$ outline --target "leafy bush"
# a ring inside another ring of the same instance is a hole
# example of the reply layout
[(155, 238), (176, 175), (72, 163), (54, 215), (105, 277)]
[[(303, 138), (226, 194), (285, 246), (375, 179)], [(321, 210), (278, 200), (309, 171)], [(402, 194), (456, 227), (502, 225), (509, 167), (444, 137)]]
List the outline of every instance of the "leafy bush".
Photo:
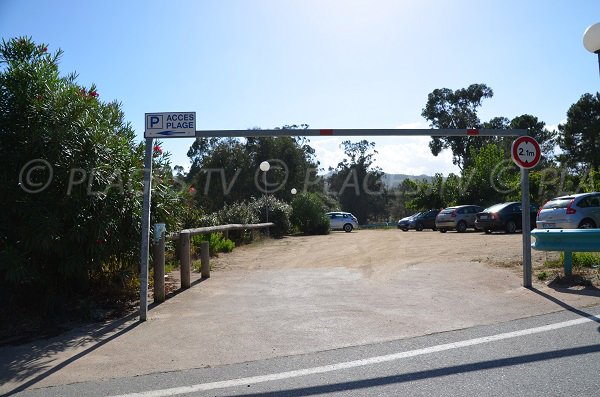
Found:
[[(64, 300), (73, 294), (91, 295), (96, 287), (134, 292), (138, 275), (144, 144), (134, 144), (135, 133), (126, 121), (118, 102), (101, 102), (95, 85), (88, 88), (78, 85), (74, 74), (60, 77), (58, 63), (62, 51), (50, 54), (45, 44), (35, 44), (29, 37), (3, 41), (0, 45), (0, 189), (3, 210), (0, 214), (0, 298), (3, 302), (3, 310), (9, 307), (23, 309), (29, 304), (36, 311), (42, 302), (48, 311), (60, 309)], [(168, 157), (157, 144), (154, 148), (155, 173), (152, 222), (168, 222), (173, 229), (178, 220), (180, 196), (170, 188)]]
[(318, 195), (314, 193), (305, 193), (297, 196), (292, 202), (292, 209), (291, 220), (292, 224), (305, 234), (328, 234), (330, 229), (330, 223), (323, 207), (323, 204)]
[(221, 210), (216, 213), (217, 224), (245, 224), (258, 223), (259, 219), (253, 207), (248, 202), (237, 202), (229, 205), (225, 204)]
[(284, 235), (289, 233), (291, 226), (290, 217), (291, 213), (291, 209), (290, 205), (272, 196), (264, 196), (253, 200), (250, 204), (260, 223), (272, 222), (276, 225), (270, 228), (270, 234), (274, 237), (281, 237)]
[(209, 242), (209, 251), (211, 256), (215, 256), (218, 252), (231, 252), (235, 247), (235, 243), (229, 239), (224, 238), (223, 233), (219, 232), (217, 233), (212, 233), (208, 234), (196, 235), (192, 236), (191, 244), (196, 255), (200, 256), (201, 252), (201, 244), (204, 240)]

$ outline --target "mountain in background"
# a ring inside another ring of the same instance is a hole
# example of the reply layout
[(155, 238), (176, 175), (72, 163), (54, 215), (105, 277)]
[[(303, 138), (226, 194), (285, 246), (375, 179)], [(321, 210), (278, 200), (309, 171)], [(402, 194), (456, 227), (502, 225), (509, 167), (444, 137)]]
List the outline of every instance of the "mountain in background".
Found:
[[(405, 179), (409, 179), (415, 181), (420, 181), (425, 180), (430, 184), (433, 178), (434, 177), (423, 174), (421, 175), (393, 174), (385, 173), (382, 180), (386, 188), (391, 189), (400, 185)], [(321, 177), (327, 178), (331, 176), (333, 172), (329, 171)]]
[(382, 179), (386, 187), (389, 189), (396, 187), (402, 183), (406, 179), (417, 181), (426, 180), (427, 182), (431, 182), (433, 178), (432, 176), (424, 175), (425, 174), (419, 175), (393, 174), (389, 174), (385, 173)]

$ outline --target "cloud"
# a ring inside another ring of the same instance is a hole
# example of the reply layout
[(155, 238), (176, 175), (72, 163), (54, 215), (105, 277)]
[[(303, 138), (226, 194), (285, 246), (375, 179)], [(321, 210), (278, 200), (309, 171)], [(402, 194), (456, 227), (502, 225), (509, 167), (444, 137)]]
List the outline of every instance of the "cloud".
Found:
[[(389, 137), (353, 137), (337, 138), (333, 137), (321, 138), (311, 138), (310, 144), (315, 150), (317, 158), (326, 172), (330, 166), (335, 168), (340, 161), (345, 157), (343, 150), (340, 146), (342, 141), (348, 139), (355, 141), (362, 139), (367, 139), (375, 143), (377, 152), (374, 165), (380, 167), (384, 172), (389, 174), (430, 175), (437, 173), (442, 173), (446, 175), (451, 172), (458, 173), (459, 169), (452, 162), (452, 153), (447, 150), (442, 151), (437, 157), (432, 155), (429, 146), (430, 136), (393, 136)], [(411, 122), (398, 125), (397, 129), (427, 129), (429, 128), (424, 122)]]

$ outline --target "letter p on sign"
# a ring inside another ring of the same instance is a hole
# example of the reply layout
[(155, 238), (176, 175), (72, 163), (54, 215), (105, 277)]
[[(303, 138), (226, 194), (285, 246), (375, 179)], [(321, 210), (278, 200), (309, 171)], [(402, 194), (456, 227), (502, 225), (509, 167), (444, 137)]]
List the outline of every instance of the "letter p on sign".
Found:
[(147, 118), (148, 116), (147, 124), (150, 129), (163, 128), (163, 119), (162, 115), (148, 115)]

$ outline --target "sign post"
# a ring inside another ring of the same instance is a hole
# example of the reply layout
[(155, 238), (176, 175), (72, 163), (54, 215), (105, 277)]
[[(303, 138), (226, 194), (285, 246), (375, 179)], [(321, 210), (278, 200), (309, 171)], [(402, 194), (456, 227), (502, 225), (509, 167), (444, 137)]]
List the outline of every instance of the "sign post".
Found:
[(148, 269), (149, 247), (150, 212), (150, 207), (152, 180), (151, 176), (152, 172), (153, 138), (146, 138), (146, 143), (144, 165), (144, 181), (142, 217), (141, 227), (142, 233), (141, 241), (140, 282), (140, 321), (146, 321), (148, 308)]
[(516, 139), (513, 143), (511, 149), (511, 155), (514, 162), (520, 167), (521, 171), (522, 203), (522, 225), (523, 247), (523, 287), (530, 288), (532, 285), (531, 237), (530, 232), (531, 229), (530, 218), (529, 177), (529, 169), (534, 167), (539, 163), (541, 155), (541, 149), (538, 143), (534, 138), (527, 136), (523, 136)]
[(148, 277), (150, 233), (150, 213), (152, 180), (153, 138), (166, 138), (195, 137), (196, 131), (196, 112), (167, 112), (165, 113), (145, 113), (145, 140), (144, 177), (142, 219), (141, 226), (140, 281), (140, 321), (146, 321), (148, 308)]

